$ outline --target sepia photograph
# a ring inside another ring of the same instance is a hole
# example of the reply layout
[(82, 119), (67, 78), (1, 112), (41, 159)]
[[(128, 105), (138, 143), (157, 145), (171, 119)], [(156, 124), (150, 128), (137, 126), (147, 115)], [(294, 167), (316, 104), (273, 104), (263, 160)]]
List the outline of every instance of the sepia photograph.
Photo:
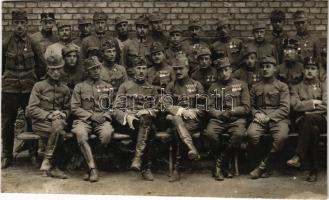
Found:
[(14, 198), (13, 194), (21, 195), (81, 195), (81, 199), (93, 195), (103, 195), (99, 198), (158, 197), (191, 197), (285, 199), (328, 199), (327, 188), (327, 68), (328, 2), (324, 0), (197, 0), (91, 0), (23, 1), (1, 1), (2, 22), (1, 113), (1, 189), (0, 199)]

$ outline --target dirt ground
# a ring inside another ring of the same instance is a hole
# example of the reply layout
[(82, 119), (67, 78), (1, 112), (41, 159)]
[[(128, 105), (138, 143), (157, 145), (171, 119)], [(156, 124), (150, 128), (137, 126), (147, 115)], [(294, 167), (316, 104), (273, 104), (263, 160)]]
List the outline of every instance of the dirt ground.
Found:
[(140, 176), (134, 172), (130, 171), (118, 172), (100, 172), (100, 181), (96, 183), (91, 183), (82, 181), (83, 171), (77, 171), (69, 172), (69, 179), (63, 180), (54, 179), (41, 176), (41, 172), (31, 166), (26, 158), (17, 158), (13, 166), (2, 171), (1, 191), (7, 193), (29, 193), (68, 194), (128, 195), (176, 196), (213, 197), (277, 198), (327, 199), (327, 175), (326, 171), (321, 171), (317, 183), (309, 183), (303, 180), (305, 176), (304, 172), (299, 171), (292, 174), (274, 174), (272, 178), (253, 180), (249, 179), (248, 174), (243, 174), (237, 177), (220, 182), (214, 180), (211, 176), (210, 170), (194, 171), (187, 171), (183, 173), (180, 181), (173, 183), (168, 182), (169, 178), (166, 171), (155, 171), (155, 181), (149, 182), (141, 180)]

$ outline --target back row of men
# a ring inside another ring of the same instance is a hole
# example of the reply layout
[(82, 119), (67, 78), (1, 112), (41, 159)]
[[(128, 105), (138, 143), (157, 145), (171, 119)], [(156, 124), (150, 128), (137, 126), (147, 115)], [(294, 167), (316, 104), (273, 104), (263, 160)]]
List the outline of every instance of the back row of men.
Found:
[[(298, 32), (294, 38), (288, 38), (283, 32), (284, 13), (274, 10), (270, 19), (273, 25), (272, 39), (273, 45), (265, 39), (266, 27), (264, 23), (255, 23), (253, 30), (255, 40), (247, 45), (230, 35), (231, 27), (228, 20), (220, 20), (218, 26), (219, 40), (209, 47), (200, 37), (201, 26), (198, 21), (192, 21), (189, 26), (192, 38), (182, 41), (182, 30), (174, 26), (170, 31), (169, 40), (161, 29), (162, 19), (156, 14), (141, 17), (136, 20), (136, 38), (128, 39), (127, 20), (120, 18), (116, 18), (116, 30), (119, 36), (114, 39), (106, 35), (106, 25), (107, 15), (101, 12), (94, 14), (95, 34), (90, 35), (89, 27), (91, 23), (83, 20), (79, 23), (81, 37), (73, 41), (71, 37), (71, 26), (67, 24), (57, 23), (59, 42), (53, 34), (54, 15), (50, 13), (42, 13), (43, 30), (31, 37), (26, 34), (27, 24), (27, 15), (25, 11), (16, 10), (12, 13), (15, 32), (3, 44), (2, 115), (2, 139), (3, 145), (2, 168), (8, 167), (12, 161), (12, 156), (14, 137), (14, 124), (19, 106), (27, 109), (27, 115), (32, 121), (32, 130), (40, 134), (47, 144), (45, 155), (41, 168), (48, 176), (63, 178), (67, 176), (56, 167), (56, 149), (60, 136), (65, 134), (66, 122), (73, 118), (72, 131), (76, 136), (83, 155), (89, 167), (86, 179), (93, 182), (98, 180), (98, 174), (88, 142), (88, 136), (92, 131), (99, 135), (102, 144), (109, 144), (114, 128), (136, 137), (135, 155), (131, 167), (142, 172), (143, 178), (153, 180), (149, 159), (150, 151), (147, 147), (154, 128), (158, 129), (171, 127), (188, 149), (188, 157), (192, 160), (198, 160), (200, 156), (191, 138), (191, 133), (200, 131), (206, 115), (210, 118), (203, 135), (216, 156), (215, 175), (216, 180), (223, 180), (224, 175), (231, 178), (226, 162), (246, 135), (253, 146), (258, 145), (261, 133), (270, 132), (274, 139), (272, 149), (257, 168), (251, 172), (252, 178), (267, 176), (277, 154), (281, 150), (288, 135), (290, 106), (298, 115), (298, 123), (302, 126), (296, 154), (288, 163), (298, 167), (305, 156), (311, 154), (312, 158), (312, 168), (308, 177), (310, 181), (316, 180), (317, 170), (316, 147), (319, 133), (326, 122), (326, 85), (322, 83), (326, 78), (326, 47), (315, 49), (317, 43), (307, 31), (307, 19), (303, 11), (298, 11), (293, 15)], [(151, 109), (162, 91), (172, 96), (172, 104), (159, 111)], [(196, 97), (206, 93), (211, 97), (223, 97), (209, 99), (209, 110), (195, 110)], [(221, 152), (218, 148), (220, 135), (225, 132), (232, 135), (229, 145)], [(109, 113), (107, 102), (102, 100), (112, 95), (116, 96), (114, 103), (114, 111)], [(173, 180), (179, 179), (178, 168), (175, 164)], [(153, 24), (151, 37), (147, 35), (149, 23)], [(47, 79), (35, 84), (37, 78), (42, 79), (47, 73)], [(250, 113), (252, 121), (246, 130)], [(189, 97), (187, 101), (181, 97)], [(126, 98), (123, 102), (121, 96)]]

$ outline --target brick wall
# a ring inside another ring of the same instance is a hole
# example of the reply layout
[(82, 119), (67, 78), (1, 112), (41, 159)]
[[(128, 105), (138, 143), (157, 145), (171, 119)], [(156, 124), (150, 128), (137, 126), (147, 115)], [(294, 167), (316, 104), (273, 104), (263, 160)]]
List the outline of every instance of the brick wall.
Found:
[(109, 15), (109, 28), (113, 31), (114, 18), (118, 15), (122, 15), (129, 19), (130, 24), (134, 24), (134, 19), (143, 13), (150, 13), (154, 11), (159, 11), (163, 13), (165, 18), (164, 24), (167, 30), (174, 24), (181, 24), (186, 27), (190, 18), (200, 18), (204, 26), (204, 30), (211, 35), (214, 34), (216, 19), (226, 14), (231, 14), (232, 22), (235, 35), (245, 37), (251, 35), (252, 22), (258, 19), (264, 20), (270, 25), (269, 14), (274, 9), (280, 9), (286, 12), (287, 21), (286, 30), (291, 33), (295, 31), (292, 19), (292, 15), (297, 9), (304, 10), (309, 13), (310, 22), (309, 29), (313, 32), (323, 35), (327, 34), (327, 0), (239, 0), (230, 0), (196, 1), (192, 0), (188, 1), (173, 1), (169, 0), (165, 1), (141, 0), (115, 1), (102, 1), (98, 0), (82, 1), (71, 0), (72, 1), (13, 1), (3, 2), (2, 6), (3, 28), (5, 32), (11, 30), (11, 11), (15, 8), (20, 8), (24, 9), (28, 12), (29, 24), (29, 31), (33, 32), (39, 30), (40, 20), (40, 13), (45, 12), (55, 12), (57, 20), (66, 20), (75, 25), (73, 29), (77, 30), (77, 19), (83, 16), (91, 19), (94, 12), (102, 10)]

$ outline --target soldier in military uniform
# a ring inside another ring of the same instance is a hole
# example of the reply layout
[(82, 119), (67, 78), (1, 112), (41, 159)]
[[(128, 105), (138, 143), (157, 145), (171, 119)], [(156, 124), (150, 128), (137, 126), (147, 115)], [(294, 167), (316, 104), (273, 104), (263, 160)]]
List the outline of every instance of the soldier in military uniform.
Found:
[(116, 45), (114, 40), (107, 40), (109, 41), (105, 41), (102, 45), (101, 52), (103, 60), (103, 64), (101, 70), (101, 79), (106, 82), (112, 85), (113, 89), (114, 89), (114, 93), (116, 93), (120, 85), (128, 80), (128, 77), (125, 68), (117, 63), (119, 62), (120, 58), (119, 59), (120, 53), (119, 55), (120, 50)]
[(174, 79), (174, 75), (172, 69), (166, 62), (165, 58), (164, 49), (161, 43), (157, 42), (153, 42), (150, 48), (150, 52), (152, 64), (147, 73), (147, 81), (155, 87), (160, 94), (161, 88), (165, 89), (169, 82), (173, 81)]
[(254, 46), (250, 46), (250, 45), (243, 48), (241, 53), (242, 57), (242, 61), (241, 61), (239, 69), (233, 72), (232, 77), (243, 81), (247, 83), (248, 85), (249, 90), (253, 84), (261, 80), (262, 76), (261, 72), (259, 68), (259, 64), (257, 61), (257, 50)]
[(286, 17), (284, 12), (280, 10), (273, 10), (271, 13), (270, 17), (272, 28), (272, 32), (267, 36), (266, 40), (270, 43), (275, 46), (278, 52), (278, 64), (281, 64), (283, 61), (284, 52), (283, 48), (284, 40), (288, 38), (288, 36), (283, 26), (284, 26)]
[(191, 19), (188, 26), (188, 30), (189, 34), (191, 37), (187, 39), (182, 42), (183, 48), (186, 49), (186, 52), (185, 52), (188, 58), (190, 68), (189, 70), (189, 74), (191, 74), (195, 71), (196, 71), (198, 63), (197, 58), (197, 52), (200, 47), (205, 47), (209, 48), (209, 46), (206, 42), (202, 40), (201, 36), (202, 30), (202, 26), (199, 20), (197, 19)]
[(61, 56), (55, 55), (46, 58), (48, 70), (47, 71), (48, 78), (35, 84), (32, 90), (28, 105), (26, 110), (27, 116), (31, 118), (32, 122), (32, 128), (35, 134), (38, 134), (46, 145), (43, 162), (40, 169), (44, 172), (46, 176), (64, 179), (68, 177), (57, 167), (59, 158), (60, 154), (64, 151), (60, 151), (61, 146), (60, 145), (62, 139), (65, 134), (66, 119), (68, 118), (70, 109), (70, 99), (71, 97), (69, 88), (65, 84), (61, 82), (61, 74), (64, 64)]
[(258, 59), (260, 59), (265, 56), (268, 55), (270, 55), (274, 57), (277, 62), (278, 60), (278, 55), (276, 47), (267, 41), (265, 37), (266, 31), (266, 24), (263, 22), (259, 21), (255, 21), (252, 32), (254, 39), (255, 40), (247, 44), (248, 45), (256, 47), (257, 51), (257, 55)]
[[(211, 118), (204, 133), (204, 137), (209, 141), (210, 147), (216, 152), (216, 160), (214, 178), (219, 181), (224, 180), (224, 176), (230, 178), (234, 177), (228, 169), (228, 160), (232, 157), (235, 150), (240, 147), (241, 142), (245, 135), (247, 119), (250, 111), (250, 96), (247, 84), (244, 82), (231, 77), (233, 70), (228, 57), (221, 58), (216, 64), (219, 80), (211, 85), (208, 94), (210, 98), (210, 103), (209, 114)], [(220, 145), (220, 135), (226, 132), (231, 135), (231, 137), (228, 144), (220, 154), (218, 148)]]
[(53, 27), (54, 27), (56, 22), (54, 13), (41, 13), (41, 24), (42, 26), (41, 31), (39, 31), (31, 35), (31, 37), (34, 41), (35, 43), (39, 44), (41, 49), (44, 54), (47, 48), (47, 47), (59, 41), (57, 34), (53, 31)]
[(79, 50), (80, 52), (80, 47), (79, 47), (73, 43), (72, 38), (72, 26), (68, 23), (64, 21), (62, 22), (58, 22), (57, 24), (57, 28), (59, 39), (59, 41), (49, 46), (48, 47), (44, 55), (46, 57), (50, 57), (48, 56), (56, 54), (56, 56), (62, 56), (62, 49), (67, 46), (70, 45), (75, 45)]
[(102, 11), (100, 12), (95, 12), (93, 16), (93, 21), (95, 29), (95, 33), (83, 39), (82, 44), (81, 50), (83, 59), (88, 58), (87, 53), (90, 47), (96, 47), (99, 49), (100, 49), (103, 43), (107, 40), (112, 39), (112, 37), (108, 31), (107, 33), (107, 24), (108, 16)]
[(92, 182), (97, 182), (99, 178), (97, 169), (90, 146), (88, 142), (89, 134), (93, 133), (98, 135), (101, 143), (105, 148), (110, 142), (113, 131), (111, 123), (112, 119), (108, 109), (110, 105), (108, 99), (111, 98), (113, 89), (111, 85), (101, 80), (100, 76), (101, 66), (102, 65), (99, 61), (97, 57), (92, 57), (85, 60), (85, 65), (88, 77), (85, 81), (76, 85), (73, 92), (71, 102), (71, 112), (77, 119), (73, 123), (72, 133), (75, 134), (82, 153), (89, 168), (87, 174), (84, 178), (84, 180)]
[(319, 64), (319, 77), (320, 81), (325, 81), (327, 78), (327, 38), (325, 37), (326, 38), (321, 38), (317, 41), (317, 45), (316, 46), (321, 48), (316, 48), (318, 62)]
[(294, 39), (290, 38), (284, 40), (284, 62), (278, 66), (277, 78), (281, 81), (285, 83), (291, 88), (291, 86), (300, 83), (303, 79), (304, 75), (303, 72), (304, 70), (303, 65), (300, 61), (299, 63), (297, 48), (298, 48), (298, 41)]
[(118, 35), (114, 38), (117, 40), (120, 50), (120, 62), (117, 64), (123, 65), (123, 50), (124, 48), (128, 43), (131, 39), (129, 38), (128, 25), (128, 20), (122, 17), (119, 16), (115, 18), (115, 27), (116, 35)]
[(126, 68), (128, 76), (129, 77), (133, 79), (134, 79), (134, 76), (133, 72), (134, 72), (132, 63), (133, 61), (136, 57), (140, 57), (146, 60), (148, 66), (150, 63), (149, 58), (151, 42), (150, 38), (148, 35), (149, 27), (149, 23), (147, 18), (145, 15), (141, 15), (140, 17), (136, 19), (135, 23), (136, 27), (136, 38), (134, 38), (127, 43), (123, 50), (123, 63)]
[(309, 56), (316, 57), (316, 49), (320, 48), (316, 46), (316, 40), (319, 38), (308, 31), (308, 20), (307, 15), (304, 11), (298, 10), (293, 14), (293, 18), (296, 29), (296, 36), (295, 36), (299, 44), (298, 50), (300, 58), (300, 62), (303, 62), (305, 58)]
[(230, 61), (230, 62), (234, 68), (233, 70), (240, 66), (239, 65), (241, 49), (242, 49), (244, 45), (242, 41), (240, 39), (232, 37), (231, 28), (231, 23), (230, 23), (228, 18), (224, 17), (220, 19), (219, 19), (217, 23), (217, 28), (218, 38), (215, 43), (213, 43), (210, 47), (213, 57), (214, 60), (220, 58), (224, 57), (228, 57)]
[(198, 68), (191, 76), (191, 78), (201, 83), (207, 92), (211, 84), (217, 81), (217, 71), (212, 65), (212, 61), (211, 54), (210, 50), (206, 47), (202, 47), (198, 50), (197, 54), (197, 58), (199, 63)]
[(158, 42), (162, 44), (165, 48), (168, 44), (168, 35), (166, 31), (164, 30), (163, 29), (163, 16), (158, 12), (154, 12), (150, 14), (148, 18), (151, 26), (150, 37), (152, 38), (152, 42)]
[(326, 132), (327, 122), (326, 115), (327, 117), (327, 86), (326, 82), (321, 82), (319, 79), (319, 67), (314, 57), (306, 57), (304, 62), (305, 72), (305, 77), (303, 81), (297, 85), (293, 86), (291, 92), (291, 106), (292, 112), (296, 113), (299, 116), (296, 121), (299, 128), (299, 137), (295, 156), (286, 162), (289, 166), (300, 167), (302, 162), (308, 157), (310, 158), (310, 171), (306, 181), (313, 182), (317, 180), (318, 167), (318, 145), (320, 133)]
[(132, 136), (133, 139), (136, 140), (135, 154), (131, 166), (132, 170), (141, 171), (142, 178), (149, 181), (153, 181), (154, 178), (151, 169), (150, 141), (152, 138), (152, 131), (151, 126), (156, 114), (154, 110), (158, 93), (154, 87), (146, 81), (147, 67), (145, 61), (138, 57), (134, 59), (133, 64), (134, 74), (135, 78), (124, 83), (119, 88), (114, 105), (113, 117), (118, 121), (121, 126), (117, 128)]
[(84, 17), (80, 18), (79, 17), (78, 21), (79, 37), (74, 40), (73, 39), (73, 43), (80, 47), (80, 48), (82, 47), (82, 43), (83, 39), (91, 35), (91, 24), (92, 24), (91, 20), (87, 19)]
[(269, 133), (273, 138), (272, 147), (270, 151), (257, 167), (250, 173), (252, 179), (256, 179), (260, 177), (266, 177), (270, 176), (270, 172), (272, 165), (277, 157), (277, 155), (283, 147), (288, 136), (289, 129), (288, 125), (289, 121), (288, 117), (290, 109), (290, 99), (288, 86), (275, 78), (276, 66), (276, 59), (271, 56), (266, 56), (261, 59), (261, 65), (263, 72), (263, 80), (253, 85), (250, 92), (251, 98), (251, 105), (252, 121), (247, 130), (247, 135), (251, 145), (255, 147), (259, 142), (262, 134)]
[[(32, 39), (27, 33), (27, 13), (23, 10), (12, 10), (12, 21), (14, 29), (14, 33), (4, 40), (2, 48), (3, 55), (2, 56), (2, 125), (2, 154), (1, 167), (6, 168), (11, 164), (13, 156), (12, 154), (14, 142), (14, 125), (19, 107), (24, 109), (27, 106), (31, 90), (36, 81), (45, 75), (46, 69), (46, 65), (41, 48)], [(34, 157), (33, 161), (36, 161), (36, 157)]]
[(169, 38), (168, 45), (165, 50), (165, 55), (168, 63), (170, 64), (172, 61), (173, 60), (178, 57), (178, 56), (183, 54), (186, 55), (187, 50), (187, 46), (185, 49), (182, 43), (183, 39), (182, 40), (183, 31), (180, 25), (173, 25), (170, 30), (169, 33)]

